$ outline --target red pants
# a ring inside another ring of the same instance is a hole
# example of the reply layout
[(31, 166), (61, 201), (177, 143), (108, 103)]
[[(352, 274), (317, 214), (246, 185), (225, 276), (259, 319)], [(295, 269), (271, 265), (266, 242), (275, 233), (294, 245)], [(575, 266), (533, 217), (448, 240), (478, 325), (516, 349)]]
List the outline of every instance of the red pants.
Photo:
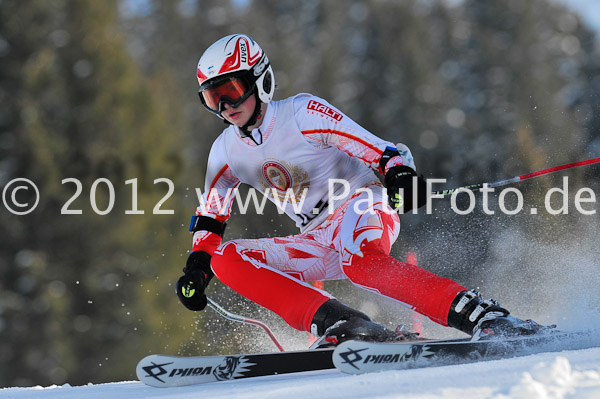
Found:
[(446, 326), (450, 306), (457, 294), (466, 289), (454, 281), (440, 277), (419, 267), (399, 261), (389, 256), (391, 246), (397, 237), (400, 225), (398, 215), (392, 212), (387, 203), (387, 198), (376, 197), (365, 210), (365, 192), (355, 195), (339, 208), (320, 226), (312, 231), (290, 237), (234, 240), (222, 244), (214, 253), (211, 264), (217, 278), (240, 294), (279, 315), (290, 325), (299, 330), (310, 331), (310, 324), (318, 308), (332, 297), (327, 293), (311, 286), (305, 281), (328, 280), (348, 278), (357, 286), (399, 301), (436, 322)]

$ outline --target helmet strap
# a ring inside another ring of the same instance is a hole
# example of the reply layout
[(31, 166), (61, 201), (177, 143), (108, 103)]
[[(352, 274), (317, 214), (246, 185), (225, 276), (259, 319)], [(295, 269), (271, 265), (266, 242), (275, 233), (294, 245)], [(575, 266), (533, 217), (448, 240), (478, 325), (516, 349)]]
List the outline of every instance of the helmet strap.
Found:
[(252, 126), (257, 123), (257, 122), (261, 117), (261, 107), (262, 103), (258, 95), (258, 90), (255, 89), (254, 95), (256, 100), (255, 103), (256, 103), (254, 111), (252, 115), (249, 119), (247, 123), (243, 126), (240, 129), (244, 136), (249, 137), (251, 137), (251, 135), (249, 131), (248, 132), (248, 127)]

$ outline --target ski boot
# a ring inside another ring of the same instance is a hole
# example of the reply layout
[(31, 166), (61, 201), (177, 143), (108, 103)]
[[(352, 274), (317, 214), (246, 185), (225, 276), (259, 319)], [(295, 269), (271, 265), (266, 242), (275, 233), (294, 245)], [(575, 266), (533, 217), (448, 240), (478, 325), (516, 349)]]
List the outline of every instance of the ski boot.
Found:
[(551, 331), (555, 326), (544, 326), (532, 320), (522, 320), (511, 316), (509, 311), (499, 306), (498, 302), (494, 300), (483, 300), (478, 292), (474, 291), (462, 291), (452, 303), (448, 317), (448, 325), (466, 333), (472, 336), (471, 340), (475, 340), (530, 335)]
[(342, 342), (349, 340), (359, 340), (377, 342), (398, 341), (417, 338), (418, 334), (407, 332), (401, 327), (394, 332), (379, 324), (374, 322), (365, 314), (349, 307), (335, 299), (331, 299), (323, 304), (318, 310), (313, 318), (311, 326), (311, 333), (315, 336), (319, 337), (311, 346), (311, 348), (323, 348), (336, 346)]

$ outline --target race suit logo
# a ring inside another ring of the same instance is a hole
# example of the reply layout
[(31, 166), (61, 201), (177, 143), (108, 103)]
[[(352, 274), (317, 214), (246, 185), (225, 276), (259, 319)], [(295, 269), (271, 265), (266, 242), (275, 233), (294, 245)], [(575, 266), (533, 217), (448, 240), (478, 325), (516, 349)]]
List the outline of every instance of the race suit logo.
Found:
[(267, 161), (263, 166), (263, 176), (269, 186), (273, 187), (280, 191), (284, 192), (291, 188), (292, 182), (291, 174), (284, 166), (277, 162), (271, 161)]
[(342, 114), (329, 107), (314, 100), (310, 100), (307, 106), (307, 109), (313, 111), (323, 114), (337, 121), (341, 121), (343, 118)]
[(269, 160), (264, 162), (261, 169), (262, 181), (264, 188), (274, 188), (273, 195), (277, 195), (280, 201), (284, 201), (287, 195), (292, 194), (295, 201), (298, 202), (302, 201), (304, 190), (309, 188), (310, 183), (308, 174), (304, 169), (276, 160)]

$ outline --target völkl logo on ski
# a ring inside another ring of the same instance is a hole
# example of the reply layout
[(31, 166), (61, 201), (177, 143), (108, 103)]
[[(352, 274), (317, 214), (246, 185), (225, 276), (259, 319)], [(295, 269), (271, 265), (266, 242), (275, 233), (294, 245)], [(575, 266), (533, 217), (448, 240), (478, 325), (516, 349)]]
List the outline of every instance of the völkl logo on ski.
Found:
[[(356, 349), (349, 346), (337, 354), (341, 359), (341, 364), (346, 364), (357, 370), (361, 370), (362, 366), (373, 364), (389, 364), (406, 362), (410, 360), (415, 360), (422, 357), (428, 357), (434, 354), (428, 351), (429, 348), (425, 345), (417, 344), (415, 345), (407, 345), (390, 347), (390, 351), (384, 351), (380, 352), (369, 350), (369, 347), (363, 347)], [(360, 354), (365, 351), (368, 352)]]
[(355, 350), (351, 348), (348, 351), (339, 353), (339, 355), (343, 360), (343, 364), (348, 364), (358, 370), (359, 369), (354, 363), (359, 361), (363, 359), (363, 357), (358, 353), (367, 349), (368, 348), (364, 348)]
[[(155, 364), (153, 361), (150, 366), (148, 366), (142, 367), (147, 374), (146, 378), (147, 377), (151, 377), (163, 383), (166, 382), (160, 378), (159, 377), (165, 374), (167, 374), (167, 370), (162, 366), (166, 366), (172, 364), (173, 362), (166, 363), (160, 364)], [(154, 369), (157, 369), (157, 372), (154, 372)]]

